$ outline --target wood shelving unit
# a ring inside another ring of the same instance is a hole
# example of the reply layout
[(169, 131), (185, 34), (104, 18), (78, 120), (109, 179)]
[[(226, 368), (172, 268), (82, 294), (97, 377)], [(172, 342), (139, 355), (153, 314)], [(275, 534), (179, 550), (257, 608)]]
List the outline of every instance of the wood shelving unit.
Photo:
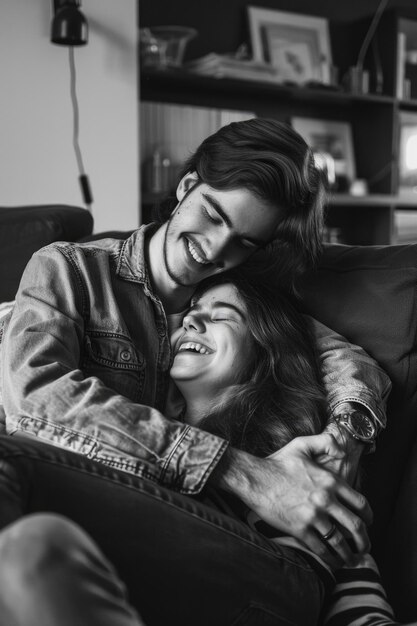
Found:
[[(397, 68), (396, 45), (400, 18), (393, 14), (387, 14), (381, 24), (379, 40), (384, 77), (384, 94), (352, 95), (341, 90), (319, 87), (315, 85), (299, 86), (264, 83), (246, 80), (222, 79), (197, 75), (180, 69), (173, 71), (142, 71), (140, 82), (140, 97), (144, 101), (238, 110), (243, 109), (252, 111), (259, 117), (272, 117), (289, 123), (293, 116), (315, 117), (323, 120), (347, 121), (351, 125), (353, 136), (357, 177), (368, 182), (369, 196), (353, 196), (346, 193), (335, 193), (331, 195), (327, 212), (327, 226), (340, 229), (344, 243), (363, 245), (370, 244), (377, 245), (395, 243), (394, 215), (396, 210), (417, 210), (417, 200), (402, 197), (398, 193), (399, 122), (401, 111), (417, 112), (417, 99), (402, 100), (396, 97), (395, 81)], [(354, 52), (347, 58), (345, 45), (339, 64), (342, 68), (354, 60)], [(148, 196), (148, 202), (154, 202), (157, 198)], [(338, 61), (336, 48), (335, 53), (336, 65)], [(369, 69), (372, 74), (372, 64)]]

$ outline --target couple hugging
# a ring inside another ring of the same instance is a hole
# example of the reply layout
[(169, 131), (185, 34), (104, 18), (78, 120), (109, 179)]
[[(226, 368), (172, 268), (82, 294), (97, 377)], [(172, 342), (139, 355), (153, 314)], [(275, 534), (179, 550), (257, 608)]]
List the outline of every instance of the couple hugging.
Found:
[[(205, 140), (186, 164), (172, 202), (161, 208), (160, 223), (142, 227), (124, 242), (110, 239), (84, 244), (53, 244), (33, 256), (24, 273), (13, 312), (4, 325), (1, 384), (8, 432), (15, 437), (37, 437), (144, 478), (143, 497), (134, 517), (140, 541), (132, 558), (144, 565), (138, 591), (128, 584), (129, 604), (119, 578), (88, 535), (68, 519), (50, 514), (26, 516), (0, 532), (0, 608), (18, 624), (40, 623), (73, 624), (215, 624), (316, 624), (325, 617), (348, 624), (352, 612), (337, 592), (337, 572), (343, 565), (344, 586), (360, 579), (366, 589), (365, 618), (376, 614), (375, 624), (393, 623), (389, 606), (373, 588), (377, 571), (370, 557), (366, 526), (372, 518), (368, 503), (349, 483), (355, 480), (361, 454), (371, 450), (385, 420), (384, 407), (390, 384), (385, 374), (362, 350), (297, 311), (292, 293), (297, 276), (312, 266), (320, 254), (325, 184), (306, 143), (290, 127), (268, 119), (232, 123)], [(113, 539), (122, 549), (125, 539), (122, 515)], [(10, 588), (19, 589), (19, 603), (12, 602)], [(174, 577), (167, 574), (173, 563), (182, 563)], [(146, 548), (157, 539), (159, 550), (150, 554)], [(36, 555), (21, 546), (32, 545), (36, 539)], [(36, 594), (26, 582), (37, 578)]]

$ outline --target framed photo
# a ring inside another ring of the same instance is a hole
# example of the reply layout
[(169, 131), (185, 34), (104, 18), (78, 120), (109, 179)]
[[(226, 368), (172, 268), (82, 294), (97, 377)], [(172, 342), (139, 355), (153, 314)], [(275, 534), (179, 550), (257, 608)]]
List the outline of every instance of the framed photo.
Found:
[(403, 111), (400, 113), (399, 164), (399, 193), (403, 196), (411, 196), (417, 198), (417, 113)]
[(271, 63), (277, 70), (277, 80), (281, 82), (288, 81), (301, 84), (311, 81), (316, 81), (326, 84), (331, 84), (331, 74), (330, 70), (332, 62), (328, 22), (326, 18), (317, 17), (257, 7), (249, 6), (248, 13), (250, 34), (254, 60)]
[(334, 162), (335, 176), (340, 177), (346, 178), (351, 183), (356, 177), (356, 167), (355, 163), (353, 139), (351, 125), (347, 122), (330, 121), (326, 120), (311, 118), (295, 117), (290, 120), (293, 127), (305, 140), (312, 148), (314, 152), (319, 154), (330, 155)]

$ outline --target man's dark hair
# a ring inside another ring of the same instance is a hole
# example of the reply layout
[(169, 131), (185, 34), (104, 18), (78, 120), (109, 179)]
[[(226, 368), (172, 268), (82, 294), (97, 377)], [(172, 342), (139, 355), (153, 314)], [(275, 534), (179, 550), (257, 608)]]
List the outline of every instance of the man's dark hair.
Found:
[[(273, 243), (265, 250), (269, 258), (257, 259), (269, 267), (274, 264), (282, 279), (292, 286), (294, 278), (316, 263), (321, 247), (324, 203), (326, 192), (323, 174), (315, 165), (312, 151), (299, 134), (287, 124), (275, 120), (255, 118), (247, 121), (231, 123), (205, 139), (184, 165), (180, 178), (191, 172), (196, 172), (199, 180), (196, 184), (205, 183), (218, 190), (247, 189), (262, 201), (279, 209), (283, 216), (276, 231)], [(155, 218), (161, 223), (167, 220), (176, 204), (176, 200), (171, 198), (160, 206)]]

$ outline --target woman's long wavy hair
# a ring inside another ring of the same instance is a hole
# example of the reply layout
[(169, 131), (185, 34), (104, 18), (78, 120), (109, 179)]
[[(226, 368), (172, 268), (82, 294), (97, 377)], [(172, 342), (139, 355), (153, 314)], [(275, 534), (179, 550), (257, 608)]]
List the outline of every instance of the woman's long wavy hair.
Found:
[(325, 398), (321, 380), (320, 369), (313, 336), (307, 320), (296, 308), (288, 295), (271, 288), (262, 281), (248, 281), (239, 270), (211, 278), (200, 286), (193, 300), (197, 299), (210, 287), (226, 283), (235, 285), (247, 309), (247, 324), (252, 343), (252, 358), (246, 365), (237, 384), (230, 388), (227, 398), (219, 403), (214, 402), (198, 426), (227, 440), (235, 447), (259, 456), (268, 456), (297, 436), (311, 435), (322, 431), (327, 420)]
[[(253, 255), (249, 263), (259, 267), (273, 267), (275, 274), (284, 286), (292, 287), (297, 276), (314, 265), (321, 250), (323, 223), (323, 211), (326, 195), (325, 177), (315, 164), (312, 151), (299, 134), (288, 125), (271, 119), (253, 119), (245, 121), (232, 123), (223, 127), (219, 131), (205, 139), (196, 151), (189, 158), (179, 176), (179, 180), (187, 173), (196, 172), (201, 183), (205, 183), (218, 190), (247, 189), (260, 199), (280, 211), (283, 216), (274, 235), (274, 240), (262, 253)], [(178, 201), (172, 197), (160, 205), (154, 216), (157, 222), (166, 222)]]

